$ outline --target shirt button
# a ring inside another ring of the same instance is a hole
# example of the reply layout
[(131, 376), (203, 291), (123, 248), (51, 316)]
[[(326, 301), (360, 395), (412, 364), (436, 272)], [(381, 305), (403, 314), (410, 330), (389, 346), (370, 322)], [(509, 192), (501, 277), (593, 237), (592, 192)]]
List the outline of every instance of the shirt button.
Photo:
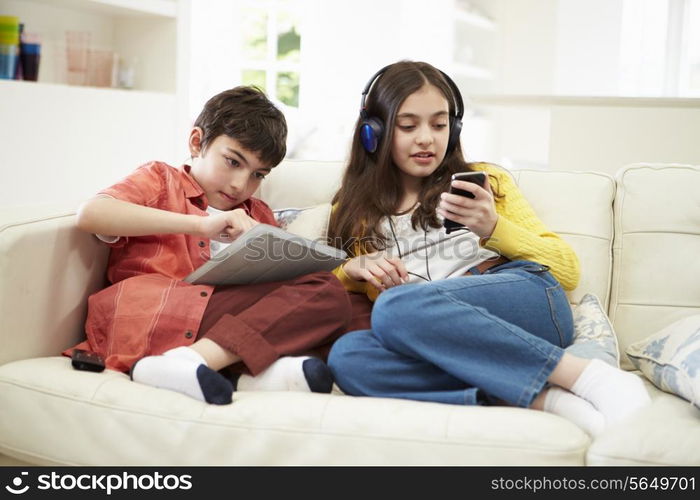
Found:
[(207, 297), (208, 295), (208, 293), (204, 291), (200, 293), (201, 297)]
[(205, 246), (205, 242), (203, 241), (199, 241), (198, 245), (200, 246), (198, 247), (203, 247)]
[(185, 337), (189, 339), (193, 337), (193, 333), (191, 331), (187, 331), (185, 334)]

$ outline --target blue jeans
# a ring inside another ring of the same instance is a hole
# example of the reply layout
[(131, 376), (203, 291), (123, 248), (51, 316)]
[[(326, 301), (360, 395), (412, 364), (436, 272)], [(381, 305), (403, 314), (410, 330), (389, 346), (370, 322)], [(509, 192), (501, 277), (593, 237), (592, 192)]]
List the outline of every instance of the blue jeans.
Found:
[(419, 284), (397, 286), (381, 293), (373, 308), (371, 320), (372, 329), (347, 333), (334, 343), (328, 362), (337, 384), (347, 395), (389, 397), (463, 405), (505, 403), (527, 408), (547, 382), (549, 376), (560, 360), (573, 335), (573, 319), (567, 298), (561, 286), (545, 267), (533, 262), (520, 260), (496, 266), (482, 274)]

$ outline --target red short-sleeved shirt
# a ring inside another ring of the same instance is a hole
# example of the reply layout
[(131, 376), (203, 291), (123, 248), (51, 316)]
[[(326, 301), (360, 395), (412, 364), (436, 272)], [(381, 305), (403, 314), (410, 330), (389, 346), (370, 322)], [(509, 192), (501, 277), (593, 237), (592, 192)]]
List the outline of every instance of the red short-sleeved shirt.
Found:
[[(105, 357), (107, 368), (123, 371), (128, 371), (137, 360), (146, 355), (159, 354), (169, 349), (193, 343), (214, 286), (192, 285), (181, 280), (208, 260), (210, 255), (210, 243), (208, 239), (182, 234), (164, 234), (138, 237), (123, 237), (111, 245), (107, 276), (111, 285), (89, 297), (86, 325), (87, 340), (74, 347), (92, 350)], [(189, 173), (189, 166), (185, 165), (179, 169), (160, 162), (152, 162), (142, 166), (120, 182), (100, 192), (120, 200), (178, 213), (206, 216), (207, 201), (203, 191)], [(276, 225), (272, 211), (262, 200), (251, 198), (236, 207), (245, 209), (249, 216), (260, 222)], [(63, 354), (70, 355), (71, 348)]]

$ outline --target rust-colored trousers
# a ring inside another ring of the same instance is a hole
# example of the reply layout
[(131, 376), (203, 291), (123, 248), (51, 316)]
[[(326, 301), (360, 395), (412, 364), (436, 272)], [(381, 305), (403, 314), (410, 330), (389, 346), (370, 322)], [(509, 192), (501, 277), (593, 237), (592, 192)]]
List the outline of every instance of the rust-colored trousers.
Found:
[(257, 375), (281, 356), (314, 355), (325, 360), (333, 342), (343, 334), (349, 331), (368, 328), (372, 303), (364, 295), (347, 293), (335, 276), (327, 272), (318, 272), (287, 281), (245, 285), (217, 286), (204, 313), (197, 338), (208, 338), (227, 350), (241, 357), (242, 361), (229, 367), (233, 372)]

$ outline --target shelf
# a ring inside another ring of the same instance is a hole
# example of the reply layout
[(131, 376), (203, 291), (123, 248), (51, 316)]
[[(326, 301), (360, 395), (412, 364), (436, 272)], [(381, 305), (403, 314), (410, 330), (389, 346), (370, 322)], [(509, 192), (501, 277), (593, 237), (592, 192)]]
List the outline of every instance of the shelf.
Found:
[(82, 50), (95, 51), (95, 63), (98, 57), (107, 58), (110, 51), (120, 58), (123, 65), (134, 70), (134, 88), (141, 90), (172, 93), (176, 90), (176, 74), (179, 7), (185, 0), (0, 0), (3, 10), (19, 17), (28, 32), (36, 34), (40, 37), (42, 46), (39, 81), (43, 83), (64, 83), (68, 81), (66, 35), (69, 31), (89, 33), (89, 41)]
[(41, 82), (0, 79), (0, 88), (5, 87), (7, 91), (20, 92), (64, 92), (68, 92), (72, 95), (78, 95), (82, 92), (92, 93), (96, 92), (100, 95), (106, 95), (112, 93), (116, 96), (128, 96), (126, 95), (138, 96), (139, 99), (148, 97), (170, 99), (175, 98), (175, 93), (162, 91), (138, 89), (128, 89), (109, 87), (101, 87), (82, 85), (71, 85), (63, 83)]
[(461, 82), (470, 92), (487, 93), (492, 92), (498, 76), (498, 48), (500, 41), (498, 34), (498, 24), (494, 16), (498, 12), (488, 0), (455, 0), (453, 7), (453, 17), (452, 28), (454, 39), (452, 54), (452, 70), (457, 80)]
[(700, 98), (654, 97), (621, 96), (555, 95), (525, 95), (503, 94), (472, 94), (470, 98), (472, 102), (483, 105), (506, 106), (544, 107), (559, 106), (584, 106), (589, 107), (593, 106), (608, 107), (643, 107), (654, 108), (658, 107), (669, 108), (700, 108)]
[(166, 18), (176, 18), (177, 14), (177, 3), (173, 0), (27, 0), (31, 2), (49, 5), (56, 7), (75, 9), (109, 15), (116, 16), (157, 17)]
[(457, 9), (456, 12), (456, 19), (462, 22), (471, 26), (489, 31), (496, 31), (496, 24), (491, 20), (481, 15), (463, 10)]

